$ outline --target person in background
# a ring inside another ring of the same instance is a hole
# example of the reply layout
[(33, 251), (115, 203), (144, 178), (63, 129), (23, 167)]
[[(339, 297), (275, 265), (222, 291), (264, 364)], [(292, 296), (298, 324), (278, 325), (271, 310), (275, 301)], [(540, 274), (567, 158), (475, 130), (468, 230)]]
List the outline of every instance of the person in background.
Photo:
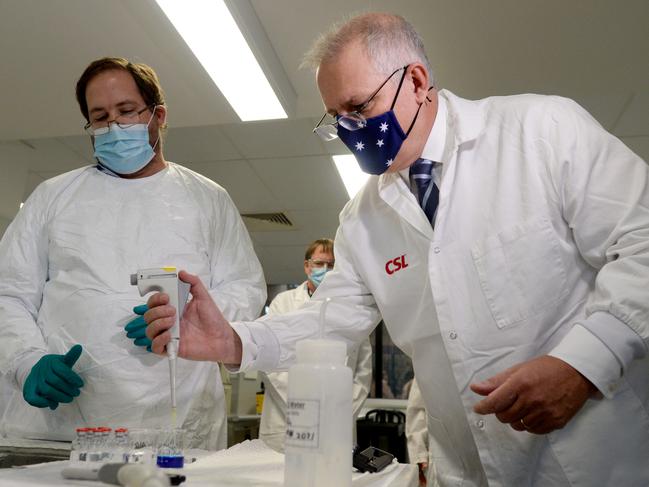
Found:
[[(295, 359), (295, 343), (317, 334), (320, 305), (331, 297), (324, 336), (345, 340), (351, 349), (367, 338), (381, 315), (393, 342), (411, 358), (428, 416), (434, 482), (442, 486), (502, 486), (649, 485), (649, 236), (649, 166), (573, 101), (556, 96), (522, 95), (492, 97), (477, 101), (466, 100), (436, 86), (420, 35), (403, 17), (385, 13), (365, 13), (338, 25), (319, 39), (307, 57), (316, 70), (316, 78), (326, 112), (314, 131), (327, 141), (339, 136), (371, 178), (341, 212), (335, 240), (336, 266), (309, 302), (293, 313), (229, 324), (195, 277), (183, 272), (202, 316), (186, 311), (181, 326), (202, 338), (180, 350), (182, 356), (229, 363), (242, 371), (286, 369)], [(168, 339), (168, 318), (176, 312), (163, 294), (149, 298), (147, 337), (153, 338), (153, 351), (161, 354)]]
[[(409, 462), (418, 465), (420, 487), (425, 487), (427, 482), (427, 478), (435, 474), (430, 461), (428, 427), (427, 415), (422, 395), (416, 380), (413, 377), (410, 387), (406, 411), (406, 424), (405, 429), (406, 433)], [(431, 467), (432, 472), (429, 472), (429, 464)]]
[[(133, 305), (144, 302), (128, 278), (139, 269), (174, 265), (197, 273), (230, 319), (253, 319), (258, 316), (266, 297), (263, 273), (238, 212), (226, 191), (212, 181), (180, 165), (164, 160), (162, 136), (168, 113), (159, 79), (151, 67), (119, 58), (104, 58), (91, 62), (77, 82), (76, 95), (98, 163), (66, 173), (41, 183), (26, 201), (0, 242), (0, 373), (12, 396), (2, 415), (1, 426), (4, 435), (58, 440), (71, 439), (77, 426), (161, 427), (170, 425), (169, 369), (166, 358), (150, 353), (142, 316), (133, 318)], [(177, 360), (177, 424), (188, 431), (191, 446), (209, 449), (226, 448), (226, 422), (224, 393), (217, 364)], [(142, 315), (147, 306), (138, 306), (137, 311)]]
[[(279, 315), (298, 309), (309, 300), (323, 280), (326, 274), (334, 268), (334, 243), (332, 239), (324, 238), (313, 241), (307, 248), (305, 253), (304, 268), (307, 280), (294, 289), (282, 292), (275, 297), (270, 305), (268, 315)], [(283, 452), (286, 429), (286, 409), (288, 378), (288, 372), (270, 372), (265, 374), (264, 382), (266, 389), (260, 425), (259, 436), (265, 443), (276, 451)], [(369, 340), (365, 340), (359, 347), (349, 352), (347, 364), (353, 371), (353, 395), (352, 406), (354, 419), (357, 417), (368, 395), (372, 374), (372, 349)]]

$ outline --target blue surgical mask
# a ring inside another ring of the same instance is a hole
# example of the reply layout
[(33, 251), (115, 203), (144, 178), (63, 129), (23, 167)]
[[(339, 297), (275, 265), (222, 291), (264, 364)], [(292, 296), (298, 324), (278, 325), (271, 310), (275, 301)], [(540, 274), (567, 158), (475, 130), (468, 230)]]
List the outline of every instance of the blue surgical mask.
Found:
[(153, 158), (155, 154), (149, 142), (148, 124), (134, 124), (124, 129), (114, 122), (107, 133), (94, 136), (94, 155), (102, 165), (115, 173), (127, 175), (135, 173), (145, 167)]
[(322, 267), (320, 268), (312, 268), (311, 272), (309, 276), (309, 280), (313, 283), (316, 288), (320, 285), (325, 275), (328, 271), (328, 267)]
[(338, 136), (354, 155), (362, 170), (367, 173), (377, 175), (383, 174), (391, 165), (398, 153), (403, 143), (408, 136), (414, 125), (421, 107), (421, 103), (408, 130), (404, 132), (397, 119), (393, 109), (400, 91), (405, 74), (405, 69), (389, 111), (377, 116), (367, 119), (363, 125), (357, 130), (350, 131), (339, 123), (337, 127)]

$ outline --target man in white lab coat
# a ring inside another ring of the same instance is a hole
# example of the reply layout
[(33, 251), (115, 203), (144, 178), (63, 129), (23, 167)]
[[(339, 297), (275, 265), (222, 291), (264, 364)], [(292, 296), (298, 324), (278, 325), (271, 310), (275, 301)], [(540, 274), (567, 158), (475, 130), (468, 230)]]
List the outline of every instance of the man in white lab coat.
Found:
[[(506, 486), (649, 485), (649, 357), (649, 166), (572, 101), (560, 97), (527, 95), (467, 101), (435, 86), (420, 37), (403, 18), (387, 14), (363, 14), (322, 36), (308, 57), (317, 67), (317, 82), (330, 120), (323, 120), (316, 131), (325, 138), (341, 137), (365, 171), (375, 174), (342, 212), (336, 238), (336, 266), (313, 299), (300, 310), (282, 316), (228, 325), (195, 278), (185, 273), (205, 319), (186, 312), (183, 327), (206, 338), (184, 354), (240, 365), (242, 370), (285, 368), (294, 360), (294, 342), (316, 333), (318, 311), (323, 299), (330, 297), (326, 335), (347, 341), (351, 348), (367, 337), (380, 313), (394, 342), (410, 356), (426, 407), (435, 483), (445, 486)], [(165, 318), (172, 314), (162, 295), (153, 296), (146, 319), (155, 352), (163, 351)]]
[[(152, 68), (119, 58), (102, 58), (90, 64), (77, 83), (77, 98), (99, 162), (47, 180), (36, 188), (5, 233), (0, 245), (0, 368), (5, 388), (10, 388), (13, 396), (1, 417), (3, 435), (61, 440), (71, 438), (77, 426), (162, 427), (171, 424), (168, 360), (147, 351), (148, 342), (132, 311), (134, 306), (144, 302), (128, 277), (139, 269), (174, 265), (197, 272), (230, 319), (253, 319), (258, 316), (266, 296), (262, 270), (238, 212), (226, 191), (209, 179), (164, 159), (161, 138), (167, 115), (163, 92)], [(225, 448), (227, 434), (223, 386), (217, 365), (177, 360), (177, 423), (188, 431), (190, 445), (208, 449)]]
[[(334, 256), (334, 243), (332, 239), (324, 238), (313, 241), (307, 248), (305, 253), (304, 268), (307, 280), (296, 288), (282, 292), (275, 297), (269, 307), (268, 315), (281, 315), (298, 309), (308, 302), (329, 271), (333, 269), (335, 261)], [(271, 372), (264, 374), (265, 394), (259, 432), (259, 438), (276, 451), (283, 452), (286, 432), (286, 417), (288, 378), (288, 372)], [(360, 346), (353, 349), (348, 354), (347, 365), (353, 370), (353, 396), (352, 407), (354, 421), (358, 415), (368, 395), (372, 376), (372, 349), (369, 340), (365, 340)]]

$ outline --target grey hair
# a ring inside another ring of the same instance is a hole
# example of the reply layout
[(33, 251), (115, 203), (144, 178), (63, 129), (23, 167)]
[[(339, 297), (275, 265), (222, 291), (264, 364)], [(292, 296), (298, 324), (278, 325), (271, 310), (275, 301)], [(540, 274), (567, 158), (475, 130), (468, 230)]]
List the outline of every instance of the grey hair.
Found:
[[(365, 13), (345, 19), (335, 24), (317, 39), (309, 51), (305, 54), (301, 67), (309, 67), (316, 71), (320, 65), (331, 61), (337, 57), (344, 48), (354, 41), (359, 39), (378, 73), (388, 76), (397, 69), (415, 62), (423, 64), (428, 72), (431, 85), (434, 84), (434, 76), (421, 37), (410, 23), (404, 18), (396, 14), (382, 13)], [(391, 81), (398, 82), (398, 76)]]

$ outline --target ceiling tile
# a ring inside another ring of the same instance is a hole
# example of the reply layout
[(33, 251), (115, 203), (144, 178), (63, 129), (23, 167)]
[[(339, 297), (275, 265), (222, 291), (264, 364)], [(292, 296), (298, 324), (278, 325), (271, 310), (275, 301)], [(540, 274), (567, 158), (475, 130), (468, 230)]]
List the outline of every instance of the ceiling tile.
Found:
[(313, 241), (320, 238), (334, 238), (339, 222), (339, 212), (335, 210), (321, 210), (299, 211), (293, 210), (285, 212), (287, 216), (294, 225), (294, 229), (274, 232), (253, 232), (256, 241), (265, 246), (290, 245), (302, 245), (304, 250)]
[(265, 276), (267, 284), (296, 284), (304, 281), (304, 274), (302, 266), (305, 248), (301, 245), (295, 246), (262, 246), (263, 250), (260, 260), (264, 269)]
[(79, 136), (71, 136), (57, 137), (56, 139), (79, 157), (83, 161), (88, 164), (95, 164), (94, 149), (90, 137), (87, 135), (81, 135)]
[[(63, 140), (56, 138), (44, 138), (42, 139), (31, 139), (24, 142), (32, 146), (34, 151), (30, 159), (29, 168), (36, 172), (45, 171), (50, 172), (54, 171), (61, 173), (75, 169), (93, 162), (89, 161), (79, 154), (75, 147), (70, 147), (65, 139), (70, 138), (62, 138)], [(89, 138), (85, 136), (85, 143), (89, 145)], [(82, 142), (77, 142), (81, 146)]]
[(248, 213), (282, 211), (282, 205), (273, 195), (259, 177), (251, 168), (247, 161), (243, 160), (204, 163), (182, 164), (187, 167), (207, 177), (225, 188), (232, 198), (240, 213)]
[(298, 210), (331, 209), (340, 211), (349, 198), (330, 156), (316, 156), (314, 157), (284, 158), (254, 159), (250, 160), (250, 164), (265, 184), (275, 196), (285, 210)]
[(30, 171), (27, 176), (24, 186), (22, 190), (23, 195), (21, 200), (26, 201), (36, 187), (44, 181), (61, 173), (45, 173), (42, 175), (38, 173)]
[(164, 151), (166, 159), (182, 164), (201, 162), (206, 162), (241, 159), (243, 157), (228, 138), (224, 136), (216, 125), (191, 127), (170, 128), (165, 140)]
[(221, 126), (223, 130), (241, 153), (248, 159), (255, 158), (312, 155), (324, 154), (324, 149), (319, 138), (313, 133), (311, 119), (306, 119), (251, 122)]
[(23, 165), (16, 163), (9, 162), (3, 159), (0, 148), (0, 170), (2, 174), (2, 178), (0, 178), (0, 216), (8, 219), (12, 219), (20, 207), (20, 203), (23, 201), (23, 189), (29, 174), (27, 168)]

